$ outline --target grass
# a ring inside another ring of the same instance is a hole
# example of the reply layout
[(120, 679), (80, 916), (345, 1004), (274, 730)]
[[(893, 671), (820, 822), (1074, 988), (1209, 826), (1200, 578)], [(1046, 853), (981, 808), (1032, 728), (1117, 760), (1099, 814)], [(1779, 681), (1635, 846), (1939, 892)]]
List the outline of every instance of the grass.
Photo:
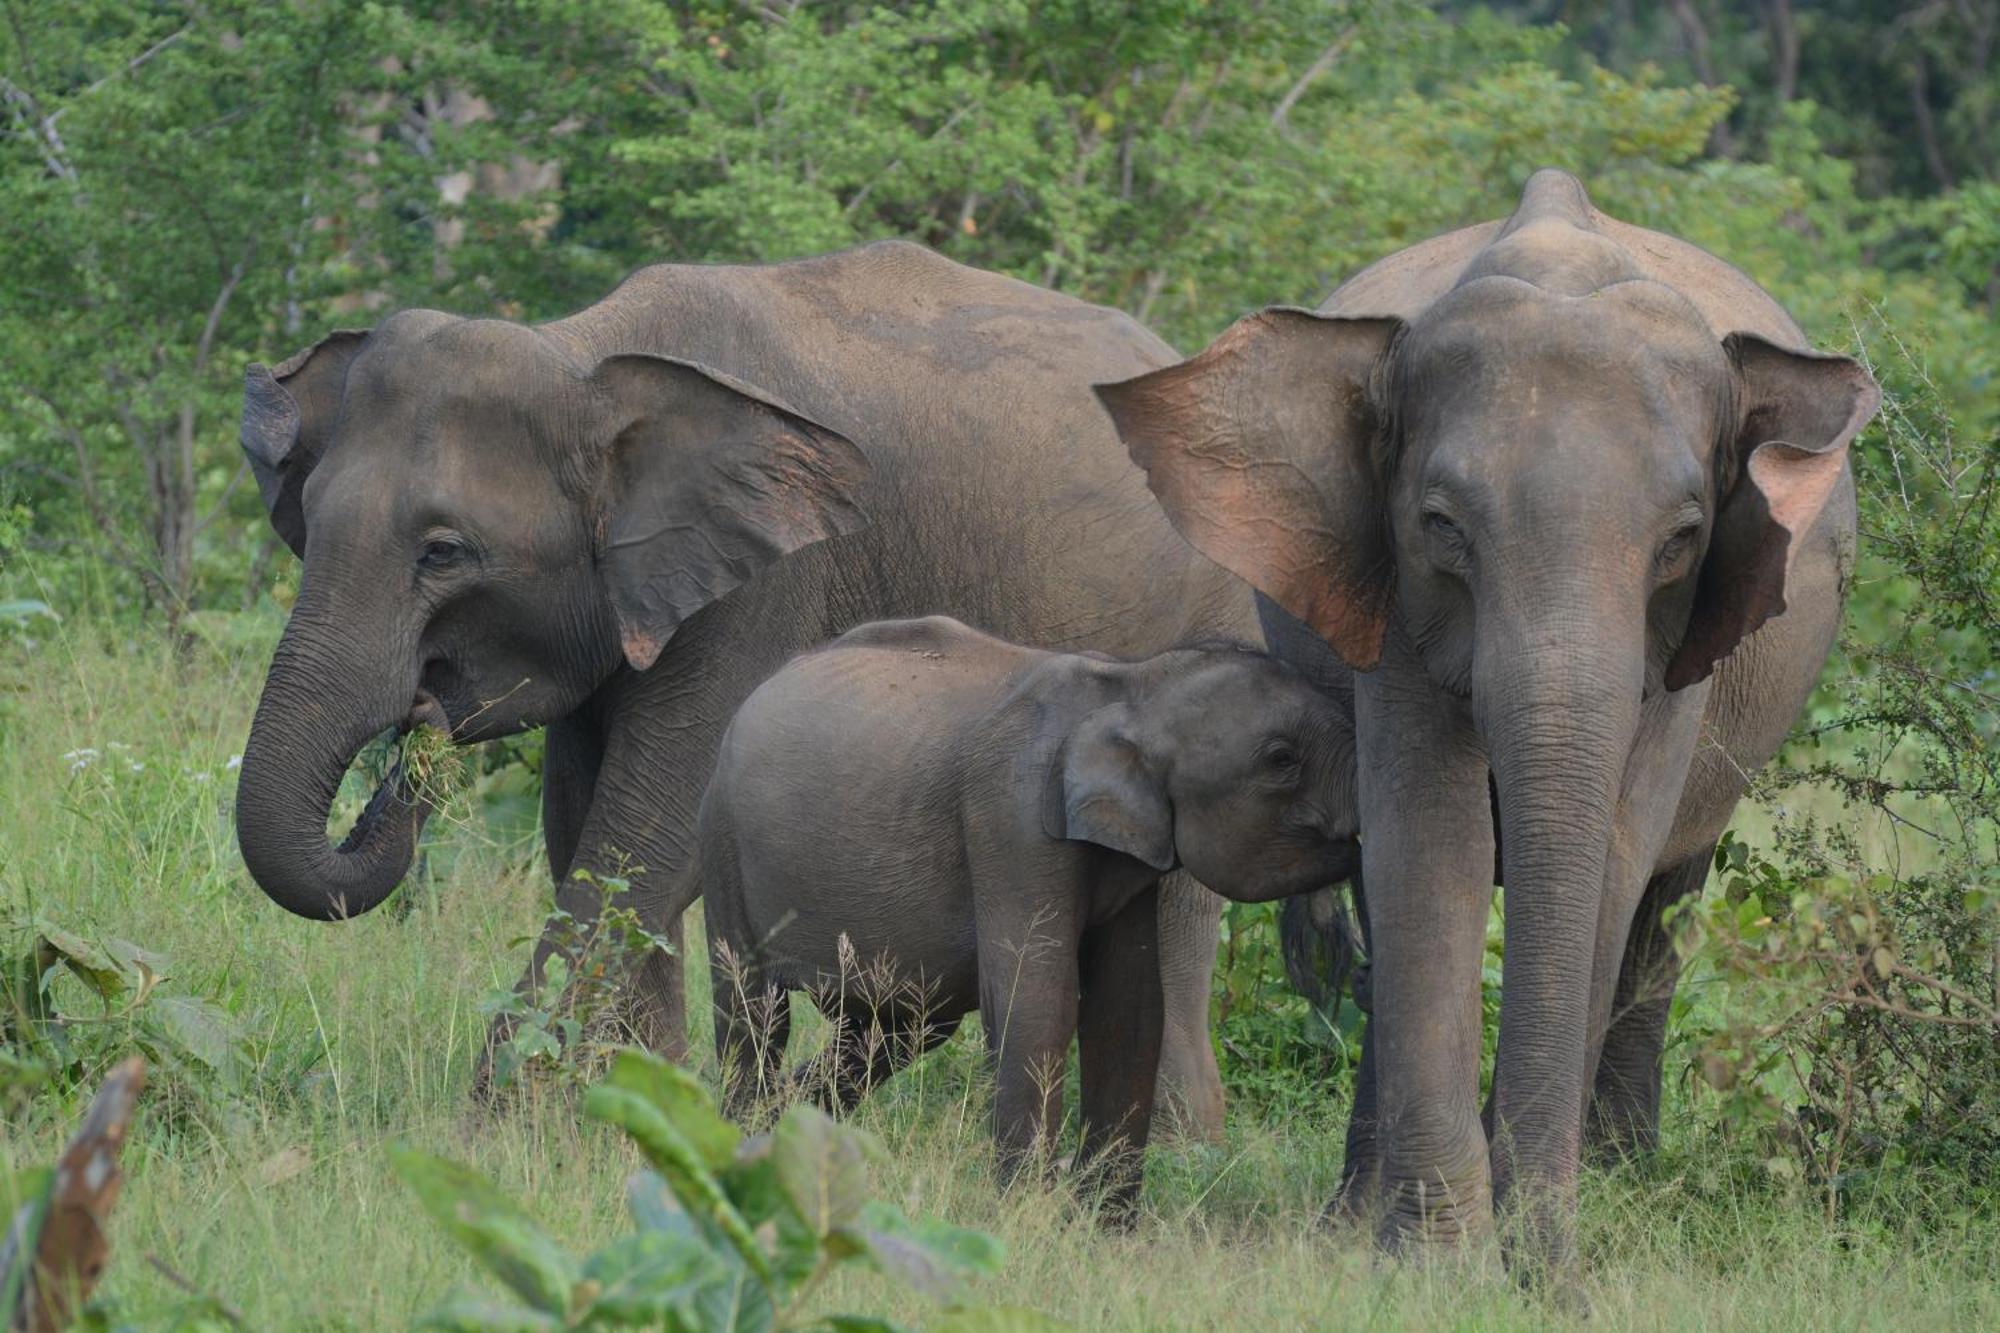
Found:
[[(399, 1137), (471, 1162), (517, 1196), (556, 1234), (581, 1251), (622, 1230), (621, 1182), (634, 1163), (616, 1135), (584, 1123), (560, 1097), (531, 1100), (487, 1121), (468, 1114), (467, 1091), (482, 1030), (479, 997), (515, 979), (548, 891), (532, 844), (468, 818), (439, 820), (428, 874), (408, 910), (326, 927), (285, 916), (246, 879), (229, 819), (234, 773), (268, 649), (268, 624), (239, 643), (203, 646), (179, 663), (147, 638), (71, 625), (30, 649), (17, 637), (0, 648), (0, 908), (139, 943), (173, 959), (162, 993), (202, 995), (232, 1012), (248, 1036), (233, 1098), (184, 1076), (161, 1079), (130, 1145), (105, 1294), (141, 1322), (181, 1298), (162, 1266), (234, 1305), (251, 1328), (398, 1328), (476, 1275), (390, 1173), (383, 1145)], [(1164, 1148), (1152, 1154), (1143, 1223), (1133, 1235), (1102, 1234), (1060, 1191), (994, 1192), (978, 1050), (965, 1034), (864, 1103), (859, 1118), (890, 1147), (879, 1186), (911, 1208), (996, 1232), (1010, 1251), (1005, 1272), (969, 1293), (975, 1301), (1033, 1306), (1085, 1328), (1547, 1328), (1575, 1320), (1520, 1296), (1489, 1262), (1411, 1269), (1381, 1262), (1358, 1240), (1314, 1224), (1338, 1174), (1343, 1091), (1262, 1112), (1238, 1098), (1224, 1145)], [(1583, 1225), (1593, 1329), (2000, 1327), (2000, 1237), (1977, 1182), (1897, 1179), (1829, 1225), (1818, 1199), (1695, 1129), (1677, 1090), (1667, 1150), (1646, 1166), (1585, 1177)], [(53, 1157), (83, 1101), (43, 1093), (6, 1106), (0, 1174)], [(873, 1308), (921, 1321), (921, 1301), (868, 1275), (841, 1278), (824, 1293), (828, 1308)], [(689, 1005), (706, 1060), (705, 969), (698, 969)], [(75, 1013), (93, 1011), (82, 991), (62, 997)]]

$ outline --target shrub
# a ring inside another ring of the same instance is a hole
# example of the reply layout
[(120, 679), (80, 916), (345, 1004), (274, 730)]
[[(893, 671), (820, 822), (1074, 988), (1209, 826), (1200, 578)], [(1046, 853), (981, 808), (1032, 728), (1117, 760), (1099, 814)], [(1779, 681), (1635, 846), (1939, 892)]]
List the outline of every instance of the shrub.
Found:
[[(870, 1198), (867, 1162), (882, 1151), (869, 1137), (803, 1105), (787, 1111), (772, 1133), (748, 1139), (716, 1112), (703, 1086), (685, 1070), (629, 1049), (584, 1099), (587, 1116), (623, 1129), (651, 1165), (628, 1181), (627, 1198), (637, 1230), (579, 1262), (557, 1245), (523, 1209), (469, 1169), (404, 1145), (391, 1149), (395, 1169), (416, 1192), (432, 1218), (515, 1296), (513, 1304), (461, 1299), (438, 1308), (425, 1321), (430, 1327), (488, 1330), (649, 1327), (677, 1330), (764, 1330), (814, 1327), (851, 1333), (897, 1327), (883, 1318), (808, 1315), (806, 1301), (828, 1272), (843, 1264), (863, 1263), (939, 1299), (949, 1300), (960, 1277), (996, 1271), (1002, 1258), (999, 1243), (990, 1236), (935, 1221), (911, 1221), (893, 1204)], [(1055, 1325), (1033, 1312), (951, 1308), (932, 1328), (1032, 1333)]]

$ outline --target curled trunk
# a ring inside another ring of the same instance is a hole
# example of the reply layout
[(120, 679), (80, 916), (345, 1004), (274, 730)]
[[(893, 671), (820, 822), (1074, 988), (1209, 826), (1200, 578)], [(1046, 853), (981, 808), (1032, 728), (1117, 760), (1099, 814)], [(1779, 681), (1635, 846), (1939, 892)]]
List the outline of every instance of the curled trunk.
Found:
[(255, 716), (240, 772), (236, 817), (240, 846), (249, 872), (272, 900), (292, 913), (315, 920), (336, 920), (364, 914), (386, 899), (409, 869), (428, 806), (398, 762), (384, 779), (347, 837), (336, 846), (326, 836), (331, 806), (346, 771), (365, 743), (385, 730), (444, 720), (435, 703), (423, 701), (413, 708), (414, 682), (364, 663), (340, 633), (296, 612), (277, 651)]

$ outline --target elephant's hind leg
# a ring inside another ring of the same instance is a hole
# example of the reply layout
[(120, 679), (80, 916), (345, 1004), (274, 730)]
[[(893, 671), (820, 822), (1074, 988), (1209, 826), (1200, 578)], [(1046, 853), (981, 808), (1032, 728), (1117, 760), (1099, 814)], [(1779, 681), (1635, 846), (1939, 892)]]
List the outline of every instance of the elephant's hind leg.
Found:
[(836, 1029), (827, 1045), (794, 1076), (795, 1091), (831, 1113), (844, 1114), (852, 1110), (869, 1091), (951, 1037), (962, 1014), (945, 1016), (919, 1008), (850, 1006), (829, 1011)]
[(718, 937), (711, 950), (711, 972), (716, 1032), (716, 1054), (722, 1077), (724, 1109), (731, 1118), (743, 1123), (759, 1118), (771, 1109), (790, 1031), (790, 994), (768, 983), (754, 961), (737, 953), (726, 940)]
[(1713, 858), (1713, 847), (1653, 877), (1648, 883), (1627, 940), (1613, 1000), (1612, 1018), (1599, 1059), (1586, 1127), (1586, 1148), (1592, 1159), (1602, 1164), (1655, 1150), (1658, 1144), (1663, 1055), (1667, 1021), (1682, 962), (1661, 916), (1668, 907), (1702, 890)]

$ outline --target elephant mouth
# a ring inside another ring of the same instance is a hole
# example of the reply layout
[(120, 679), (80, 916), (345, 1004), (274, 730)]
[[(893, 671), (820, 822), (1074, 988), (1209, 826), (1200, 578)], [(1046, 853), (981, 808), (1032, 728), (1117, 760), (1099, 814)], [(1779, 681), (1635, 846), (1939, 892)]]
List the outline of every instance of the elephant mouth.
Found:
[(419, 688), (416, 692), (410, 709), (397, 729), (399, 736), (429, 725), (449, 736), (453, 735), (454, 728), (441, 702), (429, 689)]
[[(413, 822), (419, 830), (434, 806), (422, 775), (412, 770), (408, 749), (401, 747), (337, 850), (348, 854), (366, 845), (388, 823)], [(419, 688), (405, 717), (394, 727), (382, 733), (382, 739), (396, 741), (422, 728), (430, 727), (450, 738), (454, 728), (441, 702), (429, 690)]]

